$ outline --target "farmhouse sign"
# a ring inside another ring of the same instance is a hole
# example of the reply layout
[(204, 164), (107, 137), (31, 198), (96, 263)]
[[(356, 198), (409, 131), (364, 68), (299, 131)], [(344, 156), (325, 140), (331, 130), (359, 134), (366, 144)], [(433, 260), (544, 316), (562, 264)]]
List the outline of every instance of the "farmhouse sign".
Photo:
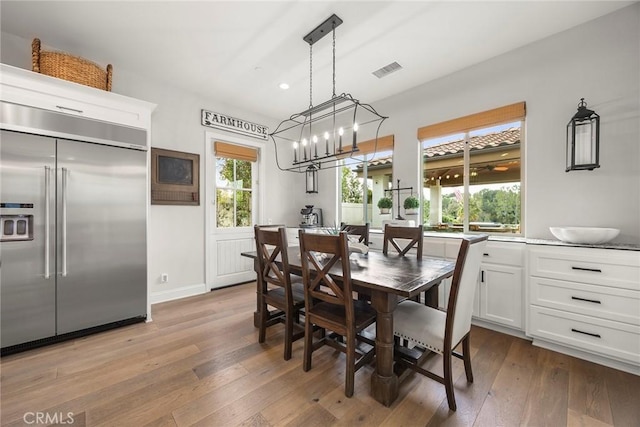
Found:
[(209, 111), (202, 109), (201, 120), (202, 125), (220, 129), (266, 140), (268, 136), (268, 127), (266, 126), (253, 123), (222, 114)]

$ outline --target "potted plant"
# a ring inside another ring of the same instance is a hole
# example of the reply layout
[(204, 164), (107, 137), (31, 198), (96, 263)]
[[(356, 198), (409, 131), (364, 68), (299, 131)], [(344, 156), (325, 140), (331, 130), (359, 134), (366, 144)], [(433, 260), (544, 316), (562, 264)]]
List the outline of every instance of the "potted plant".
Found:
[(403, 205), (406, 214), (410, 215), (418, 213), (419, 201), (415, 196), (409, 196), (404, 200)]
[(392, 199), (388, 197), (383, 197), (378, 200), (378, 201), (377, 205), (380, 210), (381, 215), (382, 214), (387, 214), (389, 213), (392, 206)]

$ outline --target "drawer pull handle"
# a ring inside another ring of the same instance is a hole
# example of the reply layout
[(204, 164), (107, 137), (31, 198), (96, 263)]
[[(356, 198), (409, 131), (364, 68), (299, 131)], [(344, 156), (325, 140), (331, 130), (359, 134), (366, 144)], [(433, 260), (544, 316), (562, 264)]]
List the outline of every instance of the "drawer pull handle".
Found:
[(571, 298), (572, 300), (576, 300), (593, 303), (597, 304), (601, 304), (601, 301), (589, 299), (572, 296)]
[(582, 334), (598, 338), (600, 338), (602, 337), (598, 334), (581, 331), (573, 328), (570, 330), (573, 332)]
[(488, 257), (489, 255), (489, 253), (483, 253), (483, 256)]
[(571, 268), (574, 270), (586, 271), (602, 273), (601, 269), (594, 269), (590, 268), (578, 267), (572, 266)]
[(58, 105), (56, 105), (56, 108), (63, 110), (66, 110), (75, 112), (81, 114), (83, 113), (83, 110), (80, 110), (72, 108), (62, 106)]

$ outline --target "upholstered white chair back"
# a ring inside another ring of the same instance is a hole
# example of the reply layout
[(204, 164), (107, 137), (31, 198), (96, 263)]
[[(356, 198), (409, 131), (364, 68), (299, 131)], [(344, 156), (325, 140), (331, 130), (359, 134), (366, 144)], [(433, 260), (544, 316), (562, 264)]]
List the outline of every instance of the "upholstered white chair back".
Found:
[(454, 313), (447, 317), (447, 323), (453, 321), (452, 336), (452, 346), (455, 346), (470, 330), (474, 299), (478, 281), (480, 266), (487, 240), (487, 236), (478, 236), (480, 237), (463, 240), (458, 257), (449, 297), (448, 313)]

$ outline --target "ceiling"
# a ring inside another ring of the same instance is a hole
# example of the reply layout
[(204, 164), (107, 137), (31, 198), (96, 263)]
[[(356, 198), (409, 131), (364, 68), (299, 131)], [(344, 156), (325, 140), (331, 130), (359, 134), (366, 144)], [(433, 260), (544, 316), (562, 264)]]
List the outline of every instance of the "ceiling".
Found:
[[(612, 1), (470, 1), (254, 1), (23, 1), (1, 0), (1, 30), (27, 39), (40, 38), (45, 49), (54, 48), (87, 58), (102, 65), (114, 64), (114, 91), (117, 91), (118, 72), (136, 73), (163, 84), (169, 84), (204, 97), (273, 118), (284, 118), (309, 107), (309, 45), (301, 39), (334, 12), (345, 22), (336, 30), (336, 93), (348, 92), (363, 102), (372, 103), (588, 21), (633, 3)], [(332, 69), (331, 37), (325, 37), (313, 45), (313, 104), (317, 105), (331, 97)], [(380, 79), (371, 73), (395, 61), (404, 68)], [(287, 91), (278, 88), (281, 81), (291, 85)], [(216, 105), (202, 106), (216, 110)]]

